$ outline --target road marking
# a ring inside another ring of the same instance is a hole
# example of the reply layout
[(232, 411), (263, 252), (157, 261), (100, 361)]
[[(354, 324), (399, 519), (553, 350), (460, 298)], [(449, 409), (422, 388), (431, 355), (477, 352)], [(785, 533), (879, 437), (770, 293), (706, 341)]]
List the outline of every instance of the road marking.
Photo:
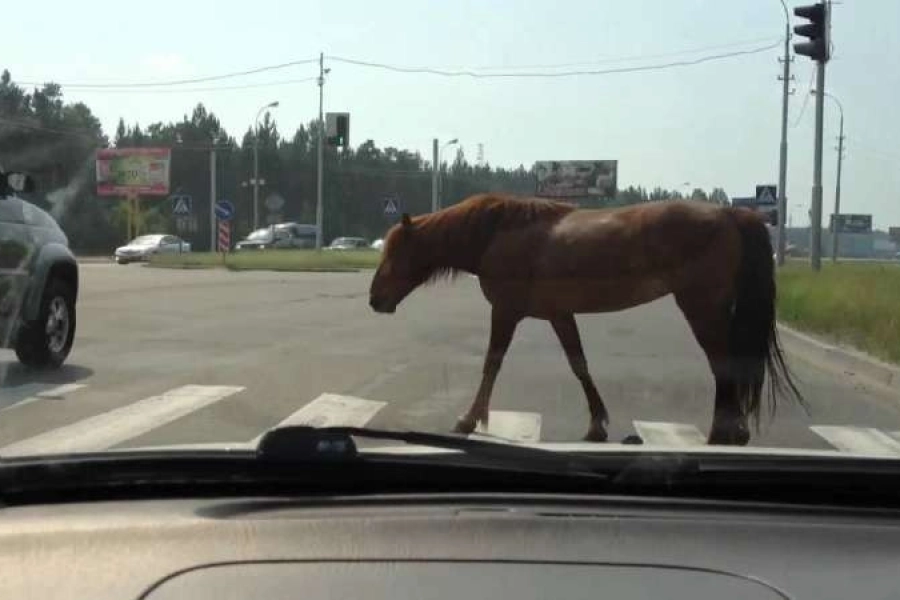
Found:
[(706, 444), (706, 438), (695, 425), (679, 423), (640, 421), (634, 420), (633, 426), (645, 445), (649, 445), (669, 447), (677, 447), (698, 446)]
[(20, 400), (12, 402), (4, 406), (0, 406), (0, 412), (3, 412), (43, 400), (63, 400), (67, 395), (85, 387), (85, 384), (68, 383), (46, 389), (29, 396), (25, 397)]
[(490, 411), (487, 431), (485, 430), (483, 424), (479, 423), (475, 431), (476, 434), (484, 434), (509, 440), (526, 443), (534, 443), (540, 441), (542, 418), (540, 413), (512, 411)]
[(169, 423), (239, 392), (246, 388), (238, 386), (218, 386), (186, 385), (166, 392), (161, 395), (149, 397), (130, 404), (35, 436), (0, 448), (0, 456), (100, 451), (106, 449)]
[(889, 435), (875, 428), (848, 426), (811, 426), (810, 429), (840, 451), (860, 454), (890, 456), (900, 456), (900, 442)]
[[(275, 428), (288, 426), (303, 425), (318, 427), (329, 427), (340, 426), (361, 427), (367, 424), (387, 403), (349, 396), (328, 393), (324, 393), (298, 410), (276, 425)], [(262, 436), (257, 436), (251, 443), (258, 442)]]

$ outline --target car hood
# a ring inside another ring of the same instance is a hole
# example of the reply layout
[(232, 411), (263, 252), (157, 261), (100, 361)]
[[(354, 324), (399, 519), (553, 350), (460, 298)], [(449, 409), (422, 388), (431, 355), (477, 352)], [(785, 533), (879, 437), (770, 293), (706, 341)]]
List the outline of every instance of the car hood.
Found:
[[(697, 445), (693, 446), (668, 446), (640, 444), (574, 442), (550, 442), (522, 443), (492, 436), (475, 434), (471, 438), (523, 447), (566, 453), (583, 454), (607, 454), (662, 455), (682, 456), (686, 454), (697, 455), (748, 455), (792, 458), (801, 457), (883, 459), (895, 461), (896, 457), (883, 457), (837, 450), (751, 446), (742, 447)], [(258, 440), (240, 442), (223, 442), (144, 446), (108, 450), (104, 453), (131, 452), (239, 451), (243, 452), (257, 450)], [(361, 445), (357, 450), (362, 454), (422, 455), (435, 455), (463, 453), (459, 450), (433, 447), (423, 445), (389, 443), (385, 445)]]
[(133, 252), (144, 252), (153, 248), (155, 246), (149, 245), (129, 245), (122, 246), (117, 248), (116, 251)]

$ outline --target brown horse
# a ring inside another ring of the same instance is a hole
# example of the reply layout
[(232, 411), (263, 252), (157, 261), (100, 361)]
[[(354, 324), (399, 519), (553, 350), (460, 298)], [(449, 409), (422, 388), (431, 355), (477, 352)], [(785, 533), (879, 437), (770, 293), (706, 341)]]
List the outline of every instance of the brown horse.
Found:
[(586, 440), (606, 441), (608, 413), (588, 371), (574, 314), (618, 311), (673, 294), (709, 362), (715, 381), (715, 408), (708, 443), (745, 445), (749, 440), (748, 416), (759, 420), (764, 380), (768, 367), (770, 407), (774, 410), (776, 393), (786, 392), (805, 405), (788, 372), (776, 335), (774, 264), (771, 243), (765, 226), (755, 212), (695, 202), (659, 202), (614, 209), (589, 210), (540, 199), (481, 193), (438, 212), (411, 218), (407, 215), (387, 233), (381, 262), (370, 285), (370, 305), (376, 312), (393, 313), (400, 302), (419, 285), (463, 270), (477, 276), (484, 295), (492, 306), (490, 339), (481, 383), (472, 406), (456, 425), (455, 432), (471, 433), (479, 422), (487, 424), (493, 385), (518, 323), (526, 317), (549, 320), (586, 395), (591, 418)]

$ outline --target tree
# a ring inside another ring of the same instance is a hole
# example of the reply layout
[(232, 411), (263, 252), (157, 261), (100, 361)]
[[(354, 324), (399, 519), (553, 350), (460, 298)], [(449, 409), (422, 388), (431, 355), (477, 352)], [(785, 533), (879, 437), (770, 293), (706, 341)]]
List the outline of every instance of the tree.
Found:
[(690, 199), (693, 201), (708, 202), (709, 198), (704, 190), (700, 188), (695, 188), (691, 193)]
[(715, 187), (710, 194), (709, 199), (710, 202), (723, 206), (726, 206), (730, 204), (729, 198), (723, 188), (719, 187)]

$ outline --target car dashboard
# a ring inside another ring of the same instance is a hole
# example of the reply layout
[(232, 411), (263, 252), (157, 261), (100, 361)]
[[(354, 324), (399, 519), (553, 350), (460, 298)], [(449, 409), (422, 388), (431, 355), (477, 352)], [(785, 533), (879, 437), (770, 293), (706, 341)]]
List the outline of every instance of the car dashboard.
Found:
[(758, 598), (892, 598), (900, 587), (897, 566), (900, 555), (900, 513), (881, 510), (832, 509), (746, 503), (578, 495), (430, 494), (416, 495), (162, 499), (11, 506), (0, 510), (0, 594), (1, 598), (180, 599), (201, 600), (364, 597), (368, 600), (407, 598), (457, 599), (620, 598)]

